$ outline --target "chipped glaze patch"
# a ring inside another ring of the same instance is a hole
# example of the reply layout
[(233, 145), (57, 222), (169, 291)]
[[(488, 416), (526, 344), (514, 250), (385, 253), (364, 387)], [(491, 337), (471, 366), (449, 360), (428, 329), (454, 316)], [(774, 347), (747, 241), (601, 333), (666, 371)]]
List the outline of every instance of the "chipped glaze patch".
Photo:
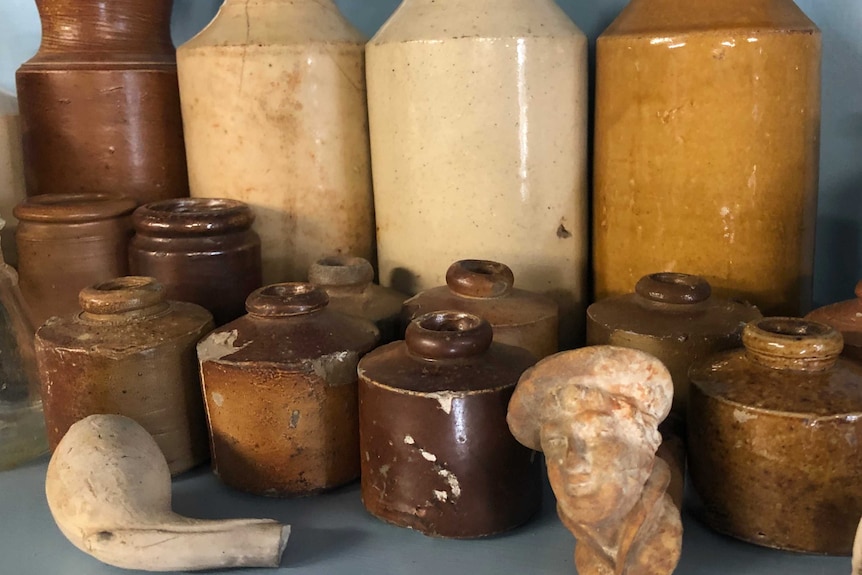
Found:
[(440, 392), (427, 394), (428, 399), (433, 399), (437, 401), (441, 410), (445, 412), (447, 415), (451, 414), (453, 400), (460, 396), (457, 394), (452, 392), (442, 391)]
[(354, 351), (341, 351), (322, 356), (311, 361), (311, 366), (314, 373), (326, 381), (327, 385), (335, 387), (354, 383), (357, 379), (357, 366), (359, 358), (358, 353)]
[(750, 414), (742, 410), (736, 409), (733, 414), (735, 420), (739, 423), (745, 423), (752, 420), (755, 420), (759, 417), (755, 414)]
[(235, 329), (229, 331), (214, 333), (206, 337), (197, 344), (197, 352), (200, 363), (211, 361), (218, 361), (245, 348), (253, 342), (249, 341), (240, 346), (234, 346), (238, 336), (238, 331)]

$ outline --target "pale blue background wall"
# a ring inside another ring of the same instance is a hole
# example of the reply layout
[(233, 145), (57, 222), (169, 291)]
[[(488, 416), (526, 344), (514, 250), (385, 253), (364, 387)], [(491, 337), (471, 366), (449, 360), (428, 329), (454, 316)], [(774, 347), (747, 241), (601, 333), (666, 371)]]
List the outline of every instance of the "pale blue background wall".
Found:
[[(815, 298), (817, 305), (852, 297), (854, 283), (862, 277), (862, 0), (797, 0), (798, 5), (822, 28), (824, 46), (823, 79), (822, 151), (815, 279)], [(14, 70), (37, 50), (39, 40), (39, 21), (33, 0), (0, 0), (0, 89), (14, 91)], [(627, 0), (557, 0), (573, 19), (593, 40), (610, 22), (625, 4)], [(176, 0), (173, 26), (174, 38), (179, 44), (206, 24), (220, 5), (220, 0)], [(400, 0), (336, 0), (347, 17), (370, 37), (395, 8)]]

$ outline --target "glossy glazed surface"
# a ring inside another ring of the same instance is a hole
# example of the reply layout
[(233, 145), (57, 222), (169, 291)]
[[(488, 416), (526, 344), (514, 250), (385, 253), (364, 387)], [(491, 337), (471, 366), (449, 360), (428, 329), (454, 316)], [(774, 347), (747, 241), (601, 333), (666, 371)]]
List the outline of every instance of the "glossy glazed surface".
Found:
[(844, 339), (844, 355), (853, 359), (862, 360), (862, 282), (858, 282), (855, 289), (856, 298), (840, 302), (817, 309), (808, 314), (805, 318), (828, 324), (840, 332)]

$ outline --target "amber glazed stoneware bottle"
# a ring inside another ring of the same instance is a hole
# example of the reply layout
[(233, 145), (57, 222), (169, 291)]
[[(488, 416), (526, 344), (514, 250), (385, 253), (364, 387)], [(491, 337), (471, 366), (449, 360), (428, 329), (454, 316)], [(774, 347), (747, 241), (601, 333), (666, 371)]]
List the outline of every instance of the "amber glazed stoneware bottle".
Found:
[(212, 316), (207, 310), (194, 304), (166, 300), (163, 287), (152, 277), (126, 276), (85, 288), (80, 295), (81, 311), (61, 318), (52, 318), (36, 332), (36, 351), (49, 443), (53, 450), (72, 424), (90, 415), (106, 413), (124, 415), (136, 421), (152, 435), (164, 454), (172, 474), (176, 475), (208, 459), (206, 426), (194, 345), (213, 328)]
[(260, 238), (251, 228), (254, 217), (248, 205), (235, 200), (194, 198), (180, 198), (151, 203), (137, 209), (132, 216), (135, 234), (129, 246), (130, 274), (156, 277), (165, 288), (168, 299), (192, 302), (206, 308), (213, 314), (216, 325), (222, 325), (245, 314), (245, 301), (249, 294), (262, 285)]
[(239, 490), (274, 497), (308, 495), (342, 485), (359, 476), (357, 370), (358, 359), (376, 345), (379, 334), (373, 322), (328, 310), (328, 297), (323, 290), (306, 283), (284, 283), (267, 286), (252, 293), (246, 303), (248, 314), (214, 331), (201, 341), (197, 348), (211, 439), (213, 470), (224, 483)]
[(688, 429), (689, 469), (693, 484), (704, 503), (704, 520), (718, 531), (763, 546), (814, 553), (849, 555), (862, 511), (862, 445), (854, 439), (862, 436), (862, 365), (839, 356), (843, 345), (840, 333), (824, 324), (796, 318), (768, 318), (750, 322), (743, 331), (744, 349), (722, 352), (692, 367)]
[(37, 328), (51, 316), (65, 316), (79, 310), (78, 295), (82, 289), (95, 283), (126, 275), (128, 271), (128, 246), (133, 232), (130, 216), (137, 204), (133, 199), (105, 193), (81, 193), (77, 194), (49, 194), (31, 197), (15, 207), (14, 212), (19, 221), (16, 237), (18, 245), (20, 285), (22, 293), (29, 306), (33, 323)]
[(236, 199), (250, 204), (256, 215), (254, 227), (262, 239), (264, 283), (304, 281), (310, 264), (333, 253), (372, 258), (375, 242), (364, 62), (364, 37), (342, 16), (333, 0), (226, 0), (215, 18), (205, 29), (178, 49), (179, 77), (192, 196)]
[(403, 316), (406, 324), (424, 313), (441, 310), (456, 310), (480, 316), (492, 325), (495, 341), (527, 349), (539, 360), (558, 351), (558, 336), (559, 310), (555, 301), (548, 297), (513, 287), (515, 280), (512, 270), (503, 263), (485, 260), (461, 260), (452, 264), (446, 272), (446, 285), (429, 289), (404, 302)]
[(469, 258), (503, 261), (513, 269), (521, 288), (554, 297), (561, 309), (563, 348), (583, 339), (583, 314), (586, 307), (587, 235), (587, 39), (553, 0), (405, 0), (367, 45), (369, 104), (380, 283), (411, 295), (444, 284), (447, 267), (454, 261)]
[(856, 298), (818, 308), (807, 315), (806, 319), (827, 324), (837, 330), (842, 334), (844, 341), (843, 356), (862, 362), (862, 280), (855, 287)]
[(330, 256), (319, 260), (310, 266), (308, 273), (309, 282), (323, 289), (329, 297), (329, 309), (350, 315), (367, 319), (374, 322), (380, 332), (380, 345), (403, 338), (400, 317), (402, 306), (407, 296), (395, 290), (373, 283), (374, 271), (368, 260), (354, 256)]
[(27, 194), (98, 192), (118, 193), (135, 198), (139, 203), (189, 195), (174, 47), (170, 35), (170, 17), (174, 0), (36, 0), (42, 24), (42, 43), (36, 55), (21, 66), (16, 75), (23, 139)]
[(455, 311), (439, 311), (420, 316), (407, 327), (406, 339), (377, 349), (359, 362), (361, 494), (364, 505), (371, 514), (387, 522), (437, 537), (474, 538), (502, 532), (525, 523), (540, 508), (540, 458), (513, 438), (506, 423), (506, 407), (521, 374), (536, 361), (528, 351), (492, 341), (492, 326), (477, 316)]
[(819, 165), (821, 34), (792, 0), (633, 0), (597, 41), (593, 227), (593, 262), (596, 299), (627, 293), (640, 277), (658, 270), (696, 274), (708, 280), (717, 296), (751, 301), (766, 315), (801, 315), (810, 310)]

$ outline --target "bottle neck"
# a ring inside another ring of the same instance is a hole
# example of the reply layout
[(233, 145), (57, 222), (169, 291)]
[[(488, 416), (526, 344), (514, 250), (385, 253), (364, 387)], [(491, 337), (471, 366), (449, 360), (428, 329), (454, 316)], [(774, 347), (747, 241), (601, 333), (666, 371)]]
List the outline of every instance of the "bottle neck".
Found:
[(493, 337), (493, 332), (489, 323), (475, 315), (453, 311), (436, 311), (421, 316), (412, 321), (406, 330), (405, 339), (408, 353), (418, 360), (458, 362), (470, 361), (482, 356), (490, 347)]
[(161, 315), (169, 311), (170, 305), (166, 298), (164, 288), (158, 281), (151, 277), (141, 276), (125, 276), (97, 284), (82, 290), (79, 295), (79, 302), (82, 308), (81, 319), (90, 323), (125, 323)]
[(774, 369), (815, 372), (828, 370), (835, 364), (843, 348), (843, 339), (840, 333), (828, 325), (798, 318), (777, 317), (758, 320), (749, 323), (744, 328), (742, 338), (746, 356), (749, 360), (762, 366)]

